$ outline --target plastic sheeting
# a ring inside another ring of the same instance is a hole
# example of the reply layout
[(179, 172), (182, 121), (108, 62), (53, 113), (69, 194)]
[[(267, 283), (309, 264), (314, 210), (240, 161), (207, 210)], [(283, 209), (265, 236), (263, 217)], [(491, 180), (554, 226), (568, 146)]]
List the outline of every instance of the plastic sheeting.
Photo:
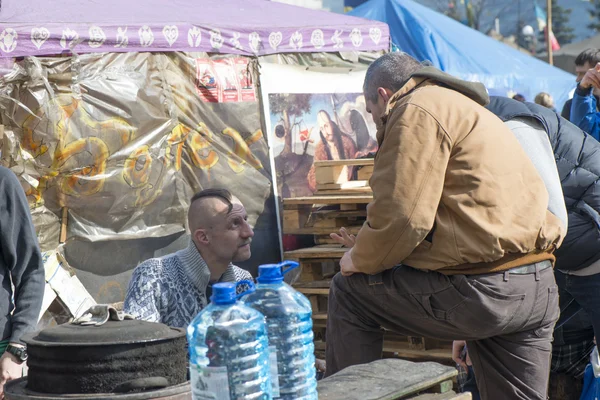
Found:
[(510, 96), (520, 92), (531, 102), (539, 92), (548, 92), (554, 97), (556, 108), (560, 109), (575, 86), (575, 77), (561, 70), (501, 43), (446, 16), (410, 0), (371, 0), (348, 13), (352, 15), (386, 22), (390, 27), (392, 42), (402, 50), (421, 61), (428, 60), (435, 66), (446, 72), (466, 80), (482, 82), (492, 95)]
[[(156, 255), (155, 250), (171, 246), (181, 248), (186, 244), (185, 225), (189, 200), (194, 192), (206, 187), (224, 187), (230, 189), (245, 205), (256, 232), (252, 261), (254, 269), (260, 262), (272, 262), (280, 259), (267, 142), (262, 132), (259, 103), (253, 96), (254, 62), (247, 58), (177, 53), (109, 53), (57, 58), (28, 57), (14, 65), (13, 70), (0, 81), (0, 105), (5, 132), (1, 161), (19, 176), (26, 191), (41, 244), (44, 249), (54, 249), (58, 244), (59, 218), (64, 206), (68, 211), (68, 239), (65, 245), (67, 258), (93, 296), (100, 302), (122, 301), (131, 269), (139, 262)], [(202, 97), (204, 87), (198, 83), (217, 80), (226, 90), (219, 94), (224, 101)], [(219, 64), (220, 74), (198, 75), (199, 65)], [(246, 89), (244, 100), (235, 87), (241, 81)]]

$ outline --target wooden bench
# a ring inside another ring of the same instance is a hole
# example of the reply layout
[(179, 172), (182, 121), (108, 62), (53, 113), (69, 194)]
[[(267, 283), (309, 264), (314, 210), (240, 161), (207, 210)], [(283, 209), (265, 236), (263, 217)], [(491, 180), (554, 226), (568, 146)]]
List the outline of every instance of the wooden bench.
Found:
[(425, 400), (466, 400), (471, 399), (471, 394), (457, 394), (452, 391), (453, 381), (457, 375), (457, 369), (432, 362), (418, 363), (396, 359), (384, 359), (365, 364), (352, 366), (318, 382), (318, 394), (320, 400), (397, 400), (402, 399)]

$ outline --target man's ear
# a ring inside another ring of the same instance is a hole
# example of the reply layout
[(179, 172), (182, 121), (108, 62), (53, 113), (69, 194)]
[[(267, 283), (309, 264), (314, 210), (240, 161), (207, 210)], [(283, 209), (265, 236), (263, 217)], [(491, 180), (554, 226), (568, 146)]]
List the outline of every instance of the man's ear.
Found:
[(392, 91), (388, 89), (381, 87), (380, 86), (377, 90), (379, 97), (381, 97), (383, 100), (386, 105), (392, 95)]
[(200, 244), (207, 245), (210, 243), (210, 238), (206, 229), (197, 229), (197, 230), (193, 232), (193, 236), (196, 242)]

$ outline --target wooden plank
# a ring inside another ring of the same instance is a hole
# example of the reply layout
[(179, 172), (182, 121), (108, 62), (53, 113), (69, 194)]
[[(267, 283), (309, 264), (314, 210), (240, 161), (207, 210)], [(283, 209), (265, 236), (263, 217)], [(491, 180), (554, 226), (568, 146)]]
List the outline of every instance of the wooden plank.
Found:
[(333, 239), (328, 235), (316, 235), (315, 234), (314, 239), (316, 245), (335, 245), (339, 243), (334, 239)]
[(443, 342), (436, 339), (429, 338), (423, 337), (418, 337), (408, 336), (407, 338), (409, 345), (409, 347), (413, 349), (426, 350), (443, 347)]
[(351, 366), (329, 377), (319, 381), (318, 386), (319, 399), (338, 400), (388, 400), (405, 399), (409, 396), (415, 396), (443, 382), (450, 380), (457, 375), (456, 368), (444, 366), (436, 363), (414, 363), (409, 361), (393, 359), (384, 359), (365, 364)]
[(452, 358), (452, 350), (451, 346), (443, 349), (432, 349), (426, 350), (410, 349), (407, 342), (400, 342), (384, 340), (383, 352), (392, 354), (396, 357), (409, 360), (428, 361), (434, 361), (448, 364), (453, 363)]
[(302, 283), (298, 283), (292, 286), (296, 289), (310, 289), (321, 288), (325, 288), (329, 289), (331, 282), (331, 280), (319, 280), (321, 281), (317, 281)]
[(368, 185), (367, 187), (355, 188), (346, 189), (326, 190), (317, 190), (314, 195), (321, 196), (338, 196), (345, 195), (368, 194), (373, 194), (371, 189)]
[(301, 205), (296, 208), (292, 209), (284, 208), (283, 213), (283, 227), (284, 233), (295, 230), (299, 229), (304, 228), (310, 216), (312, 208), (310, 205)]
[(357, 179), (360, 180), (364, 180), (368, 181), (371, 178), (374, 168), (373, 166), (366, 166), (359, 169), (358, 168), (357, 175)]
[(301, 282), (313, 281), (318, 280), (322, 280), (324, 277), (322, 272), (322, 268), (314, 263), (301, 263), (301, 272), (299, 278)]
[(325, 184), (336, 183), (340, 184), (346, 182), (348, 182), (349, 178), (348, 166), (323, 166), (319, 168), (315, 167), (315, 180), (317, 184)]
[(284, 253), (284, 259), (320, 259), (325, 258), (340, 259), (350, 249), (342, 247), (316, 246), (314, 247), (301, 249), (290, 251)]
[(311, 196), (283, 199), (284, 206), (289, 205), (312, 204), (354, 204), (352, 203), (361, 204), (367, 204), (371, 202), (373, 198), (372, 194), (367, 195), (365, 194), (358, 194), (350, 196)]
[(311, 214), (312, 217), (317, 216), (320, 218), (348, 218), (346, 219), (354, 218), (367, 217), (367, 212), (365, 208), (361, 210), (314, 210)]
[(68, 214), (68, 208), (66, 207), (62, 207), (61, 226), (60, 228), (59, 243), (65, 243), (67, 239), (67, 234)]
[(367, 166), (374, 165), (374, 158), (366, 158), (364, 159), (353, 159), (331, 160), (323, 160), (315, 161), (314, 164), (315, 168), (323, 166), (345, 166), (343, 165), (352, 166)]
[(327, 319), (327, 312), (316, 312), (318, 313), (313, 313), (312, 316), (313, 320), (319, 320), (326, 321)]
[[(328, 235), (331, 233), (338, 233), (339, 229), (338, 227), (308, 227), (296, 229), (292, 229), (288, 227), (284, 227), (283, 233), (287, 234), (300, 235)], [(357, 234), (362, 226), (347, 226), (345, 227), (350, 234)]]
[(314, 210), (302, 228), (316, 227), (314, 228), (332, 228), (331, 232), (337, 231), (340, 227), (358, 226), (362, 226), (366, 218), (367, 214), (366, 210), (353, 210), (349, 211), (333, 210)]
[(450, 391), (442, 394), (425, 394), (419, 395), (415, 397), (410, 397), (410, 400), (472, 400), (472, 396), (470, 392), (464, 393), (455, 393), (454, 391)]
[[(389, 341), (384, 338), (383, 350), (384, 356), (416, 361), (422, 362), (427, 361), (439, 362), (445, 364), (454, 365), (452, 358), (452, 349), (450, 345), (448, 348), (424, 350), (410, 349), (407, 342), (403, 342)], [(324, 351), (326, 347), (326, 343), (323, 341), (314, 340), (315, 349)]]
[(453, 385), (453, 381), (451, 380), (447, 380), (439, 383), (438, 383), (429, 389), (428, 390), (429, 392), (436, 393), (446, 393), (452, 390)]
[[(296, 288), (297, 291), (305, 295), (319, 295), (328, 296), (329, 294), (329, 288)], [(316, 296), (310, 296), (312, 297), (310, 298), (314, 297)]]
[(355, 181), (350, 181), (343, 183), (335, 183), (321, 184), (317, 183), (316, 187), (318, 191), (321, 190), (332, 190), (347, 189), (362, 188), (369, 187), (368, 181), (364, 180), (353, 180)]
[(319, 309), (318, 302), (318, 298), (315, 296), (311, 296), (310, 295), (309, 300), (311, 304), (311, 310), (314, 312)]

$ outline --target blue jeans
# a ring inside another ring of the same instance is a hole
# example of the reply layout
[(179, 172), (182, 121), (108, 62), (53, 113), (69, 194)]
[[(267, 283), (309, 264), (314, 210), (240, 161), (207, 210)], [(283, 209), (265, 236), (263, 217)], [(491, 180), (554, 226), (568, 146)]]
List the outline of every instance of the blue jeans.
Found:
[[(600, 274), (584, 276), (567, 275), (555, 269), (555, 274), (556, 282), (559, 288), (559, 297), (561, 312), (564, 312), (567, 307), (570, 303), (575, 302), (588, 314), (591, 323), (594, 329), (594, 334), (598, 339), (600, 336)], [(561, 315), (559, 322), (563, 319)]]
[(472, 396), (472, 400), (480, 400), (480, 396), (475, 377), (474, 371), (472, 366), (468, 366), (468, 370), (466, 371), (459, 366), (458, 384), (460, 393), (470, 392)]

